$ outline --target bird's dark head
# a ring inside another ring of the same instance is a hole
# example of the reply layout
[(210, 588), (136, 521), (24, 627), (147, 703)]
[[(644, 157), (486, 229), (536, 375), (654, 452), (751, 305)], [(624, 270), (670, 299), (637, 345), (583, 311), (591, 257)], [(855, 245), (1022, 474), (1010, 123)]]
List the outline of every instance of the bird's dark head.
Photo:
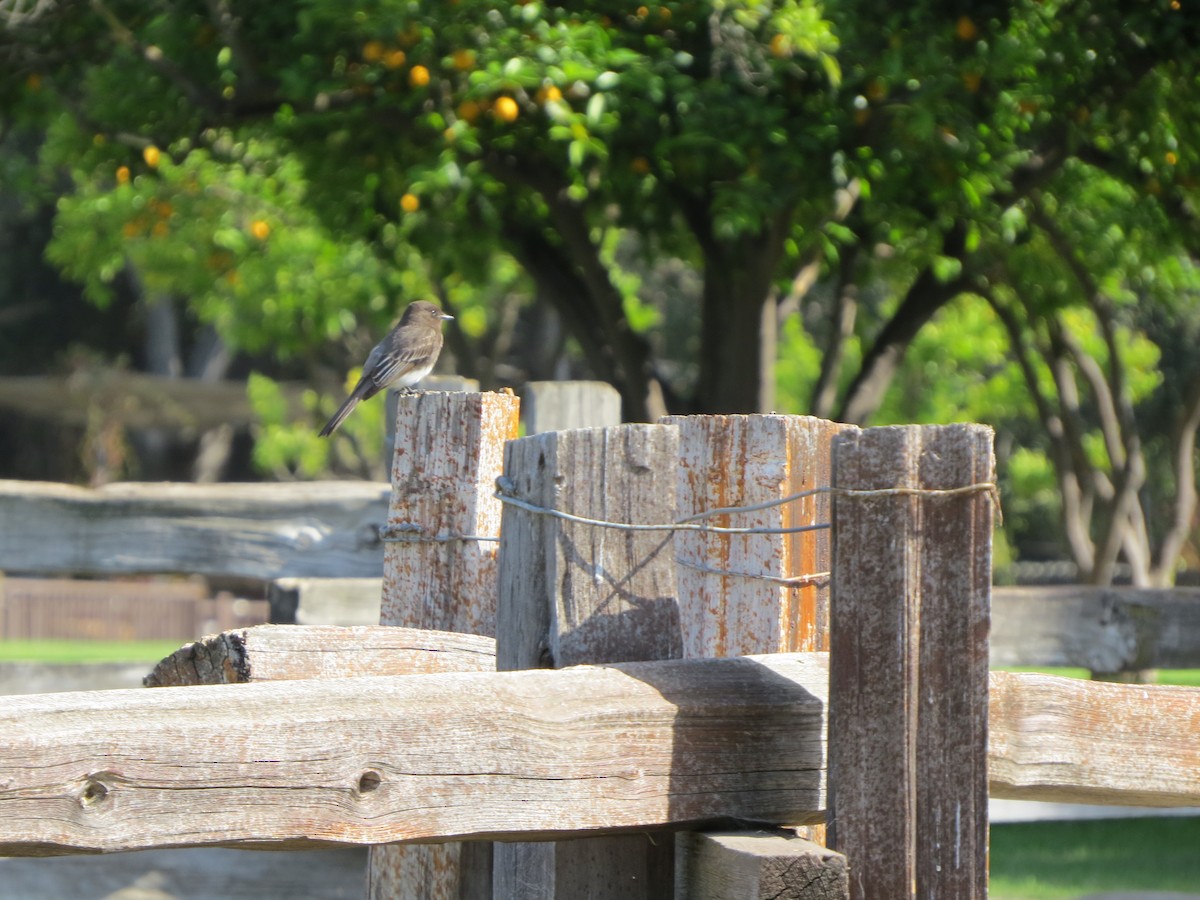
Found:
[(406, 308), (401, 319), (401, 324), (408, 324), (416, 322), (424, 322), (439, 327), (442, 320), (454, 319), (451, 315), (443, 313), (441, 309), (434, 304), (427, 301), (415, 301)]

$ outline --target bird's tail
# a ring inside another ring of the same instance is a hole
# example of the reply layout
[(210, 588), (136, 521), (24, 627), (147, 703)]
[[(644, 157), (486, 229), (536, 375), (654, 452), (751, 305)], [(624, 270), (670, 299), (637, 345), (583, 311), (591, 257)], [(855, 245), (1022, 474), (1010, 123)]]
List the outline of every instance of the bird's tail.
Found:
[(330, 436), (357, 406), (361, 399), (356, 393), (352, 393), (320, 431), (318, 435), (322, 437)]

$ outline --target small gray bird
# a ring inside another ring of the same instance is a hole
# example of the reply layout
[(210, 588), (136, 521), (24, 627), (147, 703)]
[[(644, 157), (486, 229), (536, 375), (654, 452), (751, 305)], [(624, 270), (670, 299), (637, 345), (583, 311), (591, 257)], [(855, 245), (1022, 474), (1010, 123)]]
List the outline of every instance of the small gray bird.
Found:
[(369, 354), (363, 368), (361, 378), (344, 403), (320, 431), (319, 436), (330, 436), (360, 402), (391, 386), (409, 389), (430, 373), (435, 364), (443, 344), (442, 321), (452, 319), (451, 315), (445, 314), (434, 304), (424, 301), (415, 301), (407, 307), (397, 325)]

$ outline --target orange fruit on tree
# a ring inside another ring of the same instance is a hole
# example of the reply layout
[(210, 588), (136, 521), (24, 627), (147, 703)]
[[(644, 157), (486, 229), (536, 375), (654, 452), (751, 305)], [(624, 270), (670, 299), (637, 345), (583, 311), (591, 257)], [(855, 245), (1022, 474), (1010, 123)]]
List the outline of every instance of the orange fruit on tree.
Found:
[(265, 220), (257, 219), (251, 225), (251, 233), (257, 240), (264, 241), (270, 234), (270, 226)]
[(458, 49), (452, 55), (452, 63), (455, 69), (459, 71), (468, 71), (474, 68), (476, 59), (474, 51), (469, 49)]
[(461, 102), (458, 106), (456, 111), (459, 118), (473, 125), (482, 110), (480, 104), (473, 100), (468, 99)]
[(493, 107), (493, 111), (496, 117), (505, 122), (512, 122), (516, 120), (519, 114), (519, 107), (516, 101), (512, 97), (506, 96), (501, 96), (496, 99)]
[(414, 65), (410, 71), (409, 76), (410, 85), (414, 87), (423, 87), (429, 84), (431, 76), (427, 67), (420, 65)]
[(116, 179), (119, 184), (127, 184), (130, 178), (130, 169), (126, 166), (120, 166), (116, 171)]
[(386, 53), (383, 58), (383, 62), (386, 67), (390, 69), (397, 69), (405, 64), (407, 58), (406, 53), (402, 50), (396, 49)]
[(410, 192), (404, 194), (400, 199), (400, 205), (402, 210), (407, 213), (416, 213), (420, 208), (420, 199), (414, 194)]
[(379, 61), (383, 57), (385, 50), (383, 43), (378, 40), (370, 40), (364, 44), (362, 52), (363, 59), (369, 62), (374, 62)]
[(145, 162), (149, 167), (154, 168), (159, 165), (161, 157), (161, 153), (155, 145), (150, 145), (143, 149), (143, 158)]
[(968, 16), (962, 14), (957, 21), (955, 27), (955, 34), (958, 39), (964, 41), (974, 40), (978, 33), (977, 27), (973, 20)]

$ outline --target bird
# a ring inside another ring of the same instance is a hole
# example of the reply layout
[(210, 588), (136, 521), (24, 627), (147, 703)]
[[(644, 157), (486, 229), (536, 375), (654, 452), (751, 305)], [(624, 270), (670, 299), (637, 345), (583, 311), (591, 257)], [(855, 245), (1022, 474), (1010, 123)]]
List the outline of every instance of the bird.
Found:
[(415, 301), (408, 306), (397, 324), (388, 335), (371, 350), (363, 366), (361, 377), (342, 405), (319, 432), (320, 437), (330, 436), (361, 401), (368, 399), (387, 387), (395, 386), (407, 390), (429, 374), (435, 364), (443, 344), (442, 321), (455, 318), (441, 311), (435, 304), (425, 301)]

